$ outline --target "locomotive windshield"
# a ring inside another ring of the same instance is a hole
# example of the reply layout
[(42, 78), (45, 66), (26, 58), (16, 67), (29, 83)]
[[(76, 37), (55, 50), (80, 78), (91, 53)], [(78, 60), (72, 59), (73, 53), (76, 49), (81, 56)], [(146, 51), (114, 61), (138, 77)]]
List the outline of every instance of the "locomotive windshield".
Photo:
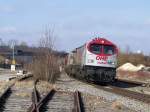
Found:
[(104, 54), (113, 55), (115, 53), (114, 46), (108, 45), (104, 45)]
[(102, 45), (98, 44), (91, 44), (90, 47), (90, 51), (95, 54), (100, 54), (101, 52)]

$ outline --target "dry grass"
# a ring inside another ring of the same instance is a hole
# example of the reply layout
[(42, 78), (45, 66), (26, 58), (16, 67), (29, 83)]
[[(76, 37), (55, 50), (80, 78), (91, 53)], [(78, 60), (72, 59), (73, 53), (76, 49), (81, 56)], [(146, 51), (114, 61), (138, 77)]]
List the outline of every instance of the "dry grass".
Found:
[(38, 90), (39, 91), (43, 93), (47, 93), (48, 92), (53, 88), (54, 88), (54, 85), (49, 83), (50, 82), (44, 81), (39, 81), (36, 86)]
[(33, 88), (33, 86), (34, 82), (32, 81), (18, 81), (15, 83), (15, 87), (18, 88)]
[(0, 81), (0, 92), (2, 93), (8, 85), (8, 82), (4, 81)]
[(27, 92), (19, 92), (21, 93), (17, 93), (14, 95), (21, 97), (31, 97), (31, 94)]
[(144, 54), (140, 53), (142, 54), (132, 53), (127, 53), (119, 52), (118, 59), (118, 66), (120, 66), (124, 64), (125, 63), (129, 62), (135, 65), (142, 64), (147, 65), (145, 66), (150, 66), (150, 56), (144, 56)]
[(31, 97), (31, 93), (26, 90), (27, 89), (31, 88), (32, 90), (34, 83), (34, 81), (17, 81), (14, 86), (16, 88), (19, 90), (17, 93), (15, 93), (16, 96), (21, 97)]
[(11, 81), (0, 81), (0, 92), (1, 92), (11, 85), (16, 81), (13, 80)]
[(7, 84), (9, 82), (5, 81), (0, 81), (0, 87), (1, 87)]
[(8, 87), (14, 83), (14, 81), (8, 81), (10, 82), (6, 81), (0, 81), (0, 93), (1, 95), (4, 91), (5, 93), (5, 91)]
[(3, 63), (5, 59), (4, 57), (0, 55), (0, 63)]
[(36, 79), (38, 79), (47, 81), (51, 83), (54, 83), (59, 76), (58, 73), (59, 75), (59, 65), (57, 59), (58, 61), (58, 57), (50, 53), (49, 52), (48, 50), (46, 53), (43, 53), (36, 57), (35, 58), (31, 66), (31, 71), (33, 72), (35, 80)]

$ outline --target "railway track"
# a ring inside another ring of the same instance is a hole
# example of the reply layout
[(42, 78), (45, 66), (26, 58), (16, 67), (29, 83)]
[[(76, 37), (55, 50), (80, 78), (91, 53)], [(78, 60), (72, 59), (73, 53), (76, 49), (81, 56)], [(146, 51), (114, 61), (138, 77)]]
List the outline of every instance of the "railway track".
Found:
[[(82, 101), (81, 95), (79, 91), (71, 92), (61, 91), (57, 91), (53, 89), (51, 89), (48, 93), (40, 94), (37, 89), (36, 86), (37, 81), (36, 80), (33, 84), (33, 88), (27, 88), (17, 89), (15, 86), (15, 82), (8, 87), (3, 93), (0, 98), (0, 112), (58, 112), (62, 111), (67, 112), (84, 112), (84, 107)], [(21, 81), (27, 78), (27, 76), (26, 76), (21, 78), (21, 77), (17, 79), (14, 79), (12, 80)], [(20, 96), (21, 93), (29, 93), (27, 94), (31, 96)]]
[[(9, 112), (32, 112), (74, 112), (84, 112), (85, 110), (85, 108), (82, 100), (82, 96), (80, 92), (79, 91), (71, 92), (61, 91), (57, 91), (54, 89), (49, 90), (49, 92), (42, 94), (44, 93), (40, 93), (36, 87), (37, 80), (33, 85), (33, 88), (21, 90), (17, 90), (14, 86), (14, 84), (13, 84), (9, 87), (6, 90), (0, 99), (0, 111)], [(105, 91), (111, 92), (117, 94), (133, 99), (144, 102), (149, 104), (150, 102), (150, 96), (121, 88), (111, 85), (105, 86), (97, 85), (86, 82), (83, 82), (89, 84), (99, 89), (103, 89)], [(21, 93), (22, 92), (28, 92), (28, 94), (32, 95), (32, 99), (31, 97), (19, 97), (15, 94)], [(17, 80), (22, 80), (21, 78)]]
[(45, 95), (41, 95), (42, 96), (44, 97), (40, 98), (40, 97), (40, 94), (36, 88), (36, 83), (35, 83), (32, 96), (32, 104), (28, 110), (28, 112), (84, 112), (84, 108), (80, 92), (79, 91), (71, 92), (61, 91), (57, 91), (53, 89), (52, 89)]
[(133, 85), (137, 86), (135, 85), (145, 87), (150, 87), (150, 83), (141, 82), (137, 81), (135, 81), (124, 79), (116, 79), (117, 82), (126, 83), (132, 85)]
[[(82, 82), (92, 86), (98, 89), (101, 89), (105, 91), (117, 94), (122, 96), (127, 97), (131, 99), (132, 99), (143, 102), (143, 103), (150, 104), (150, 95), (137, 92), (126, 89), (124, 89), (126, 88), (119, 85), (116, 83), (112, 83), (104, 85), (98, 84), (92, 82), (88, 82), (84, 80), (78, 79), (76, 79)], [(126, 85), (127, 87), (132, 86), (140, 86), (144, 87), (142, 86), (146, 87), (145, 86), (150, 84), (146, 83), (138, 82), (134, 81), (122, 80), (118, 80), (119, 84), (120, 82), (122, 83), (126, 83)]]
[(30, 93), (31, 95), (32, 89), (28, 88), (24, 88), (20, 89), (19, 87), (19, 89), (15, 87), (15, 85), (16, 81), (20, 81), (32, 76), (28, 75), (30, 76), (24, 75), (26, 76), (17, 77), (14, 79), (12, 80), (15, 80), (11, 85), (7, 87), (3, 93), (0, 98), (0, 112), (26, 112), (27, 108), (28, 109), (32, 102), (31, 103), (31, 98), (29, 97)]
[(96, 84), (85, 82), (83, 82), (89, 84), (96, 88), (101, 89), (105, 91), (113, 93), (126, 97), (128, 97), (135, 100), (140, 101), (144, 103), (150, 104), (150, 95), (144, 94), (137, 92), (126, 89), (120, 87), (116, 87), (116, 86), (111, 84), (107, 84), (107, 86), (104, 86)]
[[(18, 94), (22, 94), (19, 92), (24, 92), (24, 91), (20, 91), (16, 90), (16, 89), (15, 87), (11, 87), (5, 94), (5, 98), (4, 96), (3, 98), (0, 102), (1, 106), (1, 112), (3, 111), (6, 112), (19, 112), (17, 111), (22, 112), (27, 112), (24, 110), (27, 110), (31, 103), (31, 98), (29, 97), (23, 97), (16, 95)], [(29, 94), (31, 94), (30, 91), (31, 93), (30, 89), (29, 92), (28, 90)], [(28, 91), (26, 90), (25, 90), (26, 93)]]

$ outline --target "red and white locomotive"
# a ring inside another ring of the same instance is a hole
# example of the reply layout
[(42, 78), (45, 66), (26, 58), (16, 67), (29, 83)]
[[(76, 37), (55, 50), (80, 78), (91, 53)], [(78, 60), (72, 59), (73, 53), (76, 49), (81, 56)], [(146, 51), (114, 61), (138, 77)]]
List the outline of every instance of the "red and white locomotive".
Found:
[(70, 53), (69, 53), (67, 61), (67, 67), (66, 72), (70, 75), (75, 76), (73, 77), (83, 78), (87, 80), (90, 80), (98, 82), (107, 82), (114, 81), (116, 74), (117, 59), (117, 55), (118, 51), (116, 45), (109, 41), (103, 38), (96, 38), (91, 41), (86, 43), (82, 46), (77, 48)]

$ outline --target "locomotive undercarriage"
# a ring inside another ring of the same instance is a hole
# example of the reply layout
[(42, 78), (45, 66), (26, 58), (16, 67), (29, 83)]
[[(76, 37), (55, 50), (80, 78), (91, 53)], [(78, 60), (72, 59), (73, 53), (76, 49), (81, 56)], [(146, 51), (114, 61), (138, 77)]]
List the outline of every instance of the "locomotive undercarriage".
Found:
[(114, 68), (101, 67), (85, 66), (81, 67), (80, 65), (70, 65), (67, 69), (66, 71), (69, 75), (80, 79), (84, 79), (88, 81), (99, 82), (113, 82), (115, 79), (116, 73), (116, 69)]

